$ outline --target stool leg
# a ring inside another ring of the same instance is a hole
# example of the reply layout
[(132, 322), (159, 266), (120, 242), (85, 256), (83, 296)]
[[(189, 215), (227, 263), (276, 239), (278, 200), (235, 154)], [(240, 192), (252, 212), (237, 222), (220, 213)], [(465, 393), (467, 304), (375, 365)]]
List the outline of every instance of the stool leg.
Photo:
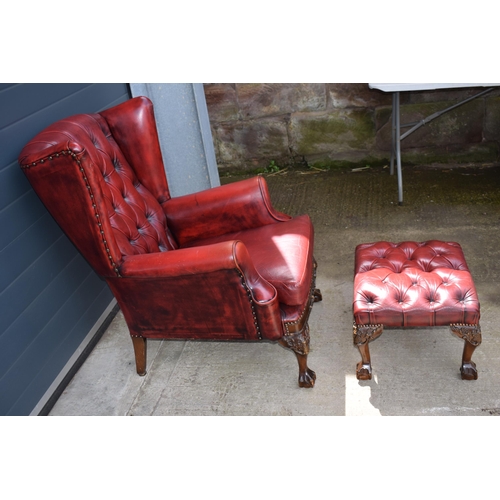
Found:
[(354, 344), (358, 347), (362, 360), (357, 364), (356, 371), (356, 376), (358, 380), (371, 380), (372, 376), (371, 362), (368, 343), (379, 337), (383, 331), (383, 325), (359, 325), (355, 323), (353, 325), (353, 338)]
[(452, 324), (450, 328), (453, 334), (465, 341), (462, 358), (462, 365), (460, 370), (462, 380), (477, 380), (478, 374), (475, 363), (471, 359), (473, 353), (477, 346), (481, 344), (482, 340), (480, 325)]

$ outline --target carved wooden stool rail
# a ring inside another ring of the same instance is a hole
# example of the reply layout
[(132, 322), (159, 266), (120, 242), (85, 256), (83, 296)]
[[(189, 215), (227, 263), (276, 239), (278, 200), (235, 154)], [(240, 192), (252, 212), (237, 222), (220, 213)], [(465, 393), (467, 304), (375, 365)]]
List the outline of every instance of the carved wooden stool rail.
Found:
[(420, 243), (409, 241), (399, 243), (381, 242), (363, 244), (356, 246), (353, 309), (354, 320), (353, 329), (353, 339), (360, 352), (362, 360), (357, 364), (356, 375), (359, 380), (370, 380), (372, 376), (369, 343), (381, 335), (384, 327), (420, 327), (449, 325), (452, 333), (465, 341), (460, 372), (463, 380), (476, 380), (478, 375), (475, 363), (471, 359), (474, 350), (481, 342), (480, 307), (474, 283), (459, 243), (433, 240)]

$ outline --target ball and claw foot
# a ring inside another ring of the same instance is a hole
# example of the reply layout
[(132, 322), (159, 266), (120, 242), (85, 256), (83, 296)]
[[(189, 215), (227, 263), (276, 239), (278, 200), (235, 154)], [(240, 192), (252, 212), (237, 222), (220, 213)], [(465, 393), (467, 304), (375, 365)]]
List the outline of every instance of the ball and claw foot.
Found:
[(305, 372), (303, 373), (299, 373), (299, 380), (298, 378), (299, 387), (311, 388), (314, 387), (315, 382), (316, 378), (316, 375), (314, 371), (308, 368), (307, 368)]
[(475, 363), (472, 361), (468, 362), (470, 363), (464, 363), (461, 367), (460, 371), (462, 380), (477, 380), (478, 376), (478, 374)]
[(363, 364), (363, 362), (359, 362), (357, 365), (356, 370), (356, 376), (358, 380), (371, 380), (372, 378), (372, 372), (371, 365), (369, 364)]

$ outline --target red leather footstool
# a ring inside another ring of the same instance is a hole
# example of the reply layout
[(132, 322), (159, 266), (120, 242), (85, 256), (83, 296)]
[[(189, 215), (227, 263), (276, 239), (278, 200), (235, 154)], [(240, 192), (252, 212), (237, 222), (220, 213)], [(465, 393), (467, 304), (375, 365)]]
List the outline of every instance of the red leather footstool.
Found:
[(477, 369), (470, 357), (482, 340), (479, 322), (480, 316), (480, 307), (474, 283), (459, 243), (433, 240), (420, 243), (409, 241), (399, 243), (381, 242), (362, 244), (356, 247), (353, 309), (354, 319), (353, 331), (354, 343), (359, 349), (362, 359), (357, 365), (356, 374), (359, 380), (370, 380), (372, 373), (368, 343), (382, 334), (384, 326), (393, 327), (418, 327), (450, 325), (451, 332), (465, 341), (462, 359), (461, 374), (462, 379), (477, 380)]

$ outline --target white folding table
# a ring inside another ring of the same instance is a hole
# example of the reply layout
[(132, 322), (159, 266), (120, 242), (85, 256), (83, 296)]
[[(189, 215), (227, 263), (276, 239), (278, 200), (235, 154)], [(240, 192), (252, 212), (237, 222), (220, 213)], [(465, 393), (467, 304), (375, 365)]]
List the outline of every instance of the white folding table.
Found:
[[(441, 115), (467, 102), (483, 95), (493, 90), (493, 87), (500, 85), (499, 83), (368, 83), (370, 88), (392, 93), (392, 128), (390, 174), (393, 175), (394, 171), (394, 159), (396, 158), (397, 173), (398, 181), (398, 202), (401, 206), (403, 202), (402, 168), (401, 165), (401, 141), (422, 126)], [(405, 91), (415, 91), (458, 88), (469, 88), (471, 87), (490, 87), (443, 110), (437, 112), (419, 121), (406, 124), (400, 124), (400, 92)], [(401, 128), (406, 128), (411, 127), (405, 132), (401, 135)]]

